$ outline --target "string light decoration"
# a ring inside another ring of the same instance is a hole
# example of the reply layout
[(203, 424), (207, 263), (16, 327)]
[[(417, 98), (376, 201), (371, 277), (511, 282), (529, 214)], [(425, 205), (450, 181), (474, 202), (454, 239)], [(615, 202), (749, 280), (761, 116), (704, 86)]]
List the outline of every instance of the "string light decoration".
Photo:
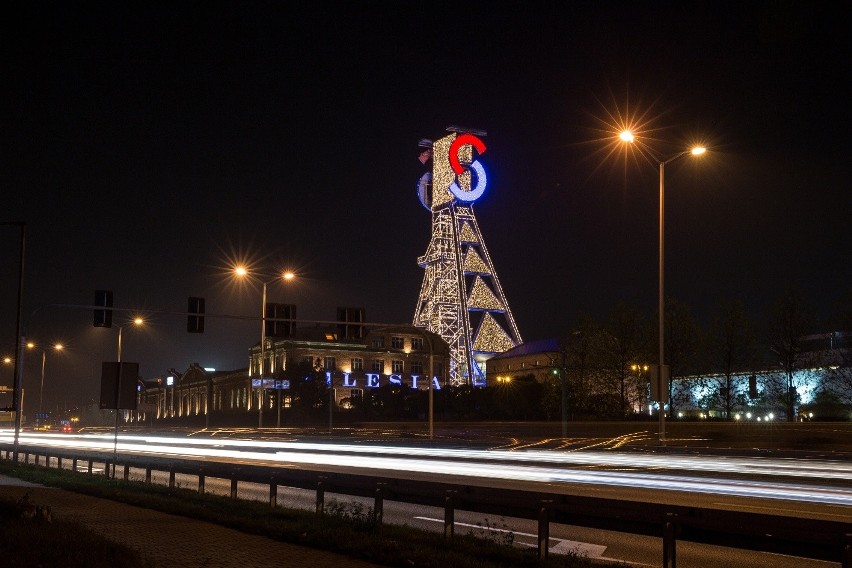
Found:
[(476, 131), (450, 128), (450, 134), (434, 142), (423, 140), (420, 145), (431, 150), (430, 170), (423, 174), (418, 182), (417, 193), (421, 203), (432, 213), (432, 235), (425, 254), (418, 258), (418, 265), (424, 269), (424, 277), (415, 311), (413, 324), (439, 334), (450, 346), (450, 384), (485, 386), (484, 362), (492, 356), (519, 345), (522, 341), (473, 212), (473, 203), (483, 195), (488, 183), (484, 168), (479, 158), (487, 149)]

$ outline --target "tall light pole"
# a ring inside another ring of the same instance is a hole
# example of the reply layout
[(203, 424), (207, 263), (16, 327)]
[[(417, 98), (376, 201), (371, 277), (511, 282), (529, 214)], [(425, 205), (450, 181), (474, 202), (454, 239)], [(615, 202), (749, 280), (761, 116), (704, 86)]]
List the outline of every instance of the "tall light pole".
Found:
[(429, 346), (429, 367), (428, 390), (428, 415), (429, 439), (432, 440), (434, 436), (434, 396), (433, 392), (434, 370), (434, 348), (432, 338), (427, 330), (423, 330), (423, 334), (427, 341)]
[(117, 361), (118, 365), (117, 380), (115, 400), (114, 442), (113, 471), (113, 478), (116, 474), (117, 456), (118, 429), (119, 427), (120, 399), (122, 376), (122, 332), (124, 327), (131, 325), (140, 326), (144, 324), (144, 319), (137, 316), (130, 323), (118, 326), (117, 351)]
[[(43, 410), (43, 392), (46, 364), (46, 357), (47, 349), (41, 349), (42, 354), (41, 371), (40, 383), (39, 400), (38, 410), (39, 416), (36, 417), (39, 421)], [(64, 347), (60, 342), (52, 346), (53, 349), (60, 352)], [(37, 346), (33, 343), (28, 343), (27, 347), (32, 349)]]
[[(665, 160), (656, 159), (659, 165), (659, 262), (658, 270), (659, 292), (658, 300), (659, 322), (658, 334), (659, 362), (657, 377), (657, 388), (659, 399), (659, 443), (664, 446), (666, 442), (665, 435), (665, 404), (668, 400), (668, 387), (669, 367), (665, 365), (664, 352), (664, 311), (665, 307), (664, 294), (664, 218), (665, 186), (665, 166), (681, 157), (688, 155), (698, 156), (706, 153), (706, 148), (702, 146), (697, 146), (688, 150), (682, 151)], [(635, 137), (630, 130), (624, 130), (619, 133), (619, 138), (626, 143), (634, 143)]]
[[(267, 285), (280, 280), (289, 281), (296, 277), (292, 271), (282, 271), (279, 275), (272, 279), (262, 283), (261, 324), (259, 375), (261, 381), (259, 391), (260, 394), (258, 404), (258, 428), (263, 428), (263, 407), (265, 403), (265, 397), (263, 383), (265, 364), (266, 317), (267, 313), (266, 307), (267, 303)], [(249, 277), (251, 274), (248, 268), (243, 266), (239, 266), (234, 269), (234, 274), (241, 278)], [(281, 416), (280, 409), (281, 405), (280, 392), (278, 394), (278, 409), (277, 426), (280, 427), (280, 420)]]
[[(7, 366), (12, 366), (12, 371), (13, 379), (14, 381), (14, 368), (13, 364), (14, 362), (14, 358), (10, 356), (3, 356), (3, 364)], [(10, 427), (14, 428), (14, 420), (12, 414), (9, 414), (10, 420)], [(7, 388), (4, 384), (4, 386), (0, 387), (0, 390), (3, 390), (4, 392), (8, 392)]]

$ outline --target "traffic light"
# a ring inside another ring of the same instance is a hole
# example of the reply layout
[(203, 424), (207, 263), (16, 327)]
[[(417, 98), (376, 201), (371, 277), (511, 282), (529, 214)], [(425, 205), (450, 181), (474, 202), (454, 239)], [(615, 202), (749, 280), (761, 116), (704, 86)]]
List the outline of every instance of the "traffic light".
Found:
[(291, 321), (276, 321), (281, 319), (292, 320), (296, 318), (296, 306), (292, 304), (271, 303), (267, 303), (265, 309), (265, 337), (287, 337), (291, 336), (295, 328), (295, 323)]
[(112, 316), (113, 296), (112, 291), (106, 290), (96, 290), (94, 305), (98, 307), (93, 311), (93, 326), (98, 327), (112, 327)]
[(188, 303), (187, 332), (192, 333), (204, 333), (204, 322), (205, 302), (204, 298), (196, 297), (188, 297)]

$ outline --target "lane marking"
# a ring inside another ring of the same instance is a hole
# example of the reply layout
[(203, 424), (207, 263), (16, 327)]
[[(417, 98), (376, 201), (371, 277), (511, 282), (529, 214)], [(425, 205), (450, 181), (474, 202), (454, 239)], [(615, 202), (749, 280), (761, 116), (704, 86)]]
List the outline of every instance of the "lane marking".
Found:
[[(550, 552), (556, 554), (568, 554), (572, 553), (592, 558), (600, 558), (606, 549), (607, 546), (562, 539), (550, 537), (550, 540), (558, 541), (555, 545), (549, 548)], [(510, 533), (521, 536), (526, 536), (535, 538), (539, 535), (505, 529), (501, 529), (479, 525), (466, 523), (456, 522), (455, 526), (467, 527), (484, 530), (489, 532)], [(431, 518), (427, 517), (415, 516), (414, 519), (419, 520), (443, 523), (442, 519)]]

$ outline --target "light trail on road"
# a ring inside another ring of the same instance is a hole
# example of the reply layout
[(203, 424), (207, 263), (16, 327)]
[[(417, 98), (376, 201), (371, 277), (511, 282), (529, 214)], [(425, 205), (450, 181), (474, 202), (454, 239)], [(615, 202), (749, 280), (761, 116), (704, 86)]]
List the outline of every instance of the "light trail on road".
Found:
[[(400, 475), (416, 473), (452, 478), (483, 478), (553, 484), (577, 484), (696, 493), (826, 504), (852, 507), (852, 464), (827, 460), (809, 461), (791, 459), (741, 458), (600, 452), (501, 451), (358, 445), (333, 443), (291, 442), (122, 435), (119, 439), (119, 452), (190, 458), (217, 459), (262, 465), (309, 466), (320, 468), (355, 468)], [(113, 437), (106, 435), (77, 435), (38, 433), (26, 433), (21, 436), (21, 444), (83, 449), (94, 451), (113, 451)], [(708, 477), (707, 472), (743, 475), (771, 475), (809, 478), (809, 484)], [(637, 471), (578, 470), (577, 466), (588, 467), (644, 468), (703, 472), (705, 476)], [(0, 441), (11, 442), (11, 432), (0, 430)], [(815, 484), (814, 480), (844, 481), (841, 485)]]
[[(365, 445), (350, 444), (251, 440), (211, 439), (157, 436), (135, 436), (123, 435), (118, 438), (123, 443), (142, 443), (160, 446), (227, 448), (251, 448), (269, 451), (292, 451), (346, 454), (381, 455), (510, 462), (542, 463), (563, 465), (660, 469), (751, 475), (798, 477), (825, 480), (838, 480), (852, 484), (852, 462), (842, 461), (783, 458), (715, 456), (688, 456), (673, 454), (645, 454), (630, 452), (573, 451), (569, 452), (531, 450), (487, 450)], [(71, 436), (66, 434), (26, 433), (22, 440), (49, 444), (48, 440), (68, 440), (74, 438), (113, 440), (113, 435), (91, 434)], [(0, 436), (6, 433), (0, 430)]]

